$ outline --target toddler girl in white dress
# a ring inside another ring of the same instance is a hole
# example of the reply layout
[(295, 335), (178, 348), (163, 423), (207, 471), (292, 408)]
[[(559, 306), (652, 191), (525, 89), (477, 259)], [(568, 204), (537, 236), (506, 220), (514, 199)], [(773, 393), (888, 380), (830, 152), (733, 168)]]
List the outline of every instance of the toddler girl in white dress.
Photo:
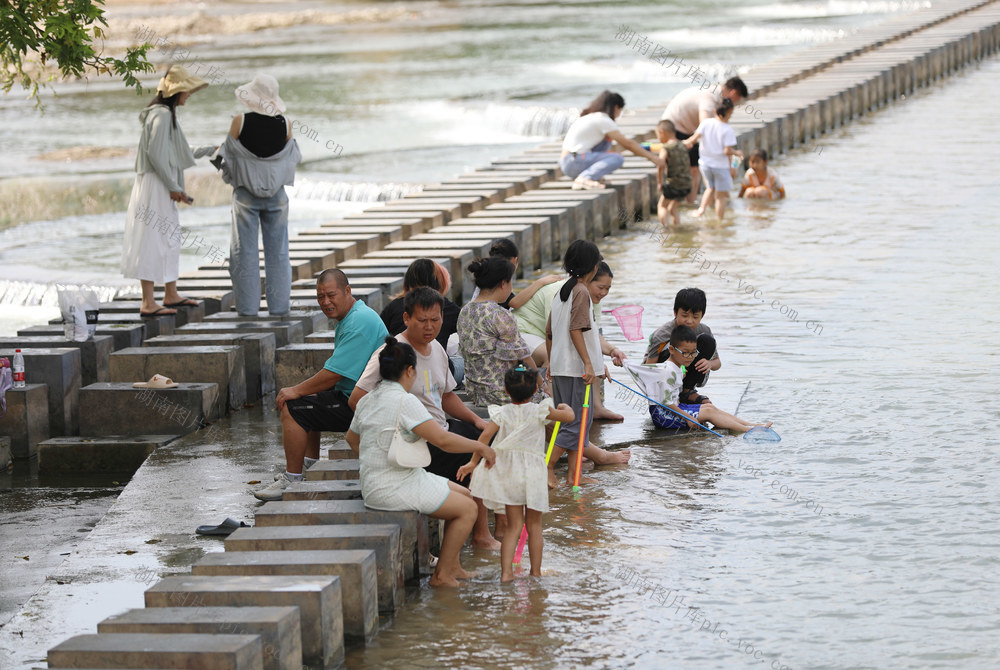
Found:
[(501, 553), (502, 583), (513, 580), (513, 559), (521, 528), (526, 524), (530, 557), (530, 576), (540, 576), (542, 555), (541, 514), (549, 510), (544, 438), (544, 428), (547, 421), (572, 422), (575, 413), (567, 404), (560, 404), (556, 409), (549, 397), (536, 404), (529, 401), (537, 389), (537, 373), (520, 364), (507, 372), (504, 379), (506, 392), (513, 402), (504, 406), (492, 405), (488, 408), (490, 421), (478, 440), (486, 445), (496, 436), (492, 446), (496, 453), (496, 464), (490, 469), (480, 465), (478, 454), (457, 472), (459, 481), (472, 474), (470, 489), (474, 497), (482, 498), (486, 506), (498, 514), (507, 514), (507, 530), (502, 539)]

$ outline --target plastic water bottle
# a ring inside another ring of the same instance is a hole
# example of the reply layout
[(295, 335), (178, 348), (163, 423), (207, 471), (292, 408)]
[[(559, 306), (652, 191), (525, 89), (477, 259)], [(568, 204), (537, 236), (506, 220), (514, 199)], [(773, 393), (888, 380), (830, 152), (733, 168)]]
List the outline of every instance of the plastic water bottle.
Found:
[(13, 359), (12, 367), (13, 379), (13, 388), (25, 388), (25, 368), (24, 359), (20, 349), (16, 349)]

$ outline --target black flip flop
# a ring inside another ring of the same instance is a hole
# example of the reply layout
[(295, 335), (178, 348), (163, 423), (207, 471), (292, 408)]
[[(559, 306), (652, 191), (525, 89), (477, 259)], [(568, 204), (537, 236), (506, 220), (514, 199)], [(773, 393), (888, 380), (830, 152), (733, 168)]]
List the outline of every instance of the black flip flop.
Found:
[(144, 312), (140, 311), (140, 316), (145, 317), (150, 317), (168, 315), (175, 315), (177, 310), (172, 310), (172, 312), (168, 306), (163, 306), (152, 312)]
[(230, 518), (226, 518), (223, 522), (215, 526), (209, 525), (205, 525), (197, 527), (195, 532), (200, 535), (223, 536), (227, 536), (239, 528), (246, 528), (251, 526), (243, 522), (238, 522)]
[(199, 303), (195, 300), (190, 298), (186, 298), (178, 302), (172, 303), (164, 303), (164, 307), (171, 308), (186, 307), (190, 306), (191, 307), (198, 306)]

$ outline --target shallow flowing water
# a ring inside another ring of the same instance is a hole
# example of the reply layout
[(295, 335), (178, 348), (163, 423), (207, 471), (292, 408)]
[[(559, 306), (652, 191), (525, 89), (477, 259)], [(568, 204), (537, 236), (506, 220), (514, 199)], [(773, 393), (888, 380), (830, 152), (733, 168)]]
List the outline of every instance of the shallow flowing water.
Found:
[[(772, 162), (791, 196), (777, 205), (737, 202), (726, 224), (690, 224), (664, 242), (641, 230), (599, 241), (617, 275), (604, 307), (641, 302), (646, 334), (669, 317), (674, 293), (683, 286), (701, 286), (708, 294), (707, 322), (718, 337), (723, 365), (704, 390), (730, 412), (749, 381), (740, 416), (773, 420), (783, 440), (773, 445), (699, 435), (633, 447), (630, 467), (599, 469), (579, 499), (562, 489), (546, 516), (544, 577), (500, 586), (498, 559), (468, 552), (464, 562), (480, 574), (459, 592), (421, 588), (369, 646), (348, 653), (350, 668), (419, 667), (524, 668), (989, 668), (1000, 664), (998, 464), (993, 427), (1000, 415), (995, 378), (1000, 307), (994, 289), (1000, 237), (992, 223), (1000, 201), (992, 147), (985, 132), (995, 120), (983, 97), (1000, 75), (995, 58), (823, 138), (823, 153), (801, 151)], [(373, 26), (355, 25), (356, 41), (323, 42), (316, 27), (289, 28), (301, 39), (293, 57), (282, 40), (268, 48), (237, 44), (225, 62), (240, 83), (265, 66), (277, 74), (293, 110), (343, 141), (344, 157), (312, 162), (303, 175), (329, 189), (350, 179), (396, 185), (444, 177), (539, 139), (528, 135), (497, 139), (505, 127), (484, 127), (488, 107), (568, 109), (609, 85), (637, 106), (666, 98), (676, 87), (612, 42), (617, 23), (646, 23), (652, 11), (674, 12), (676, 28), (649, 32), (666, 46), (684, 43), (707, 64), (743, 65), (878, 17), (850, 2), (714, 6), (698, 15), (655, 3), (508, 3), (512, 19), (500, 25), (488, 3), (412, 4), (414, 15)], [(0, 231), (1, 277), (44, 284), (37, 258), (52, 249), (60, 269), (113, 283), (122, 215), (111, 212), (69, 214)], [(21, 118), (18, 105), (2, 100), (3, 142), (17, 132), (21, 158), (81, 140), (52, 133), (50, 124), (68, 123), (86, 101), (88, 114), (132, 128), (134, 97), (109, 91), (94, 97), (68, 96), (42, 120)], [(184, 127), (192, 141), (211, 138), (235, 107), (228, 96), (208, 92), (184, 111)], [(186, 209), (181, 221), (226, 242), (227, 207)], [(88, 144), (131, 147), (135, 133), (106, 126), (85, 129)], [(328, 201), (295, 199), (296, 225), (334, 215)], [(609, 318), (604, 331), (635, 359), (642, 344), (625, 342)], [(608, 391), (609, 403), (633, 422), (649, 420)], [(338, 114), (320, 102), (334, 97), (351, 109)]]

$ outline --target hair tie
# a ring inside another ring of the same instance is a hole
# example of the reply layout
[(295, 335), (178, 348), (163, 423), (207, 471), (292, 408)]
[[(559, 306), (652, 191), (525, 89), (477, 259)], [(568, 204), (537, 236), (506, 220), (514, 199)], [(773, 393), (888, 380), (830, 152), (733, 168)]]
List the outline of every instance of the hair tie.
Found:
[(395, 359), (391, 356), (382, 356), (382, 359), (386, 361), (392, 361)]
[(515, 367), (515, 371), (522, 372), (527, 370), (526, 366), (522, 363), (520, 363)]

